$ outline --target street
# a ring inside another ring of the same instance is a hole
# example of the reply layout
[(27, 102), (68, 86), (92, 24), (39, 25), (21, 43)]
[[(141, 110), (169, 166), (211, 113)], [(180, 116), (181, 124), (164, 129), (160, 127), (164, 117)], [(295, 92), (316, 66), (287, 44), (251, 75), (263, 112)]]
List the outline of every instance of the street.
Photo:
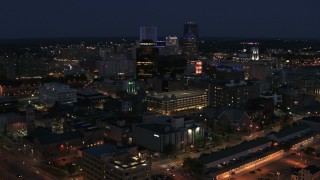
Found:
[[(242, 175), (236, 178), (238, 180), (242, 180), (255, 179), (259, 178), (268, 179), (273, 180), (271, 179), (277, 180), (279, 175), (279, 179), (291, 179), (291, 172), (292, 168), (303, 168), (307, 166), (308, 165), (315, 165), (320, 166), (320, 158), (307, 155), (302, 151), (304, 150), (292, 150), (288, 152), (289, 155), (279, 160), (262, 167), (255, 170), (253, 168), (253, 172), (250, 172)], [(320, 148), (320, 144), (318, 143), (314, 143), (316, 144), (310, 146), (316, 148), (319, 152)]]
[(12, 144), (9, 145), (13, 147), (11, 148), (6, 147), (10, 144), (3, 138), (2, 137), (0, 144), (0, 149), (3, 155), (1, 156), (0, 161), (1, 166), (0, 167), (0, 177), (5, 180), (7, 179), (11, 180), (12, 179), (18, 179), (17, 175), (22, 175), (24, 179), (36, 179), (34, 180), (42, 179), (46, 179), (51, 180), (56, 178), (45, 172), (35, 167), (35, 165), (40, 165), (39, 163), (28, 158), (22, 155), (18, 155), (19, 151), (14, 151), (13, 148), (17, 148)]

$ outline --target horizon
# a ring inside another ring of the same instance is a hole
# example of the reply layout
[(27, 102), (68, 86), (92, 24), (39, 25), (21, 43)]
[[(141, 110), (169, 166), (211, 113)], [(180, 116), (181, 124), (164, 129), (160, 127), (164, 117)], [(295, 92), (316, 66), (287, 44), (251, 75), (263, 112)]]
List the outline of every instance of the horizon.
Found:
[(52, 2), (22, 2), (15, 0), (8, 2), (3, 2), (0, 8), (1, 15), (0, 22), (4, 25), (0, 30), (0, 39), (31, 38), (77, 37), (118, 37), (137, 36), (139, 33), (139, 27), (145, 25), (150, 25), (157, 26), (159, 36), (175, 35), (179, 36), (183, 34), (183, 24), (189, 21), (193, 21), (199, 25), (200, 37), (243, 37), (256, 38), (260, 37), (269, 38), (295, 38), (320, 39), (320, 24), (318, 22), (320, 17), (318, 11), (320, 5), (320, 1), (304, 2), (296, 0), (286, 2), (271, 0), (266, 3), (262, 2), (258, 3), (252, 0), (244, 2), (232, 1), (214, 2), (206, 0), (199, 3), (190, 0), (186, 0), (183, 4), (166, 0), (161, 1), (152, 0), (130, 1), (117, 1), (107, 2), (96, 0), (88, 2), (83, 0), (73, 1), (65, 1), (59, 0)]

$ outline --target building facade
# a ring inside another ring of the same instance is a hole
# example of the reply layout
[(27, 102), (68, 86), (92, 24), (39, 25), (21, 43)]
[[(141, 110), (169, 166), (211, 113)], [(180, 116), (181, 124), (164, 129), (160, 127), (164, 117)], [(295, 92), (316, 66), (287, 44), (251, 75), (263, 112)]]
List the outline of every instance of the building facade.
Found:
[(147, 180), (151, 179), (151, 164), (148, 160), (142, 159), (136, 156), (134, 156), (126, 149), (118, 149), (110, 145), (103, 145), (103, 146), (82, 150), (83, 156), (83, 169), (84, 179), (91, 180), (100, 180), (104, 179), (111, 180), (115, 180), (119, 179), (124, 180)]
[(187, 57), (189, 65), (190, 64), (191, 64), (197, 60), (198, 58), (198, 51), (199, 31), (198, 24), (197, 24), (193, 22), (187, 22), (184, 26), (184, 30), (183, 43), (184, 45), (183, 50), (183, 54)]
[(200, 91), (176, 91), (174, 92), (162, 93), (158, 93), (148, 94), (146, 98), (147, 107), (149, 111), (157, 112), (163, 114), (172, 114), (176, 112), (185, 110), (194, 109), (200, 109), (207, 106), (208, 103), (207, 96), (206, 92)]
[(159, 49), (155, 47), (155, 43), (153, 41), (147, 40), (145, 40), (139, 43), (140, 47), (139, 46), (136, 50), (136, 79), (145, 81), (145, 80), (149, 78), (153, 78), (157, 73), (156, 63), (156, 59), (159, 55)]
[(70, 86), (65, 84), (57, 83), (45, 83), (45, 84), (39, 87), (39, 100), (46, 104), (53, 104), (56, 102), (58, 102), (62, 104), (67, 104), (76, 102), (77, 100), (76, 91), (77, 93), (76, 89), (70, 88)]
[(146, 123), (133, 126), (133, 142), (138, 145), (140, 145), (150, 150), (157, 152), (161, 152), (165, 151), (166, 146), (170, 145), (174, 145), (177, 150), (182, 150), (190, 146), (198, 139), (204, 137), (204, 128), (202, 124), (182, 118), (173, 118), (168, 122), (155, 122), (150, 124)]
[(252, 82), (242, 81), (236, 82), (232, 80), (230, 82), (214, 83), (209, 85), (209, 105), (213, 107), (214, 108), (229, 107), (233, 107), (240, 108), (246, 106), (248, 99), (254, 98), (258, 98), (260, 95), (260, 85), (256, 83)]
[(141, 26), (140, 29), (140, 41), (147, 40), (152, 40), (155, 44), (157, 41), (157, 27), (155, 26)]

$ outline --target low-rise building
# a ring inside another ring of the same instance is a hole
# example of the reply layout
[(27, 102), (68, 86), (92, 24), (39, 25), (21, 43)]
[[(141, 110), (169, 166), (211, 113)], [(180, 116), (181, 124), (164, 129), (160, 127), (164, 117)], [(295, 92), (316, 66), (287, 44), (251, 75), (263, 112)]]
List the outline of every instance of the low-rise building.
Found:
[(228, 148), (218, 152), (213, 152), (215, 153), (201, 155), (197, 160), (201, 163), (207, 168), (213, 167), (215, 168), (220, 166), (224, 164), (229, 164), (231, 161), (236, 160), (242, 157), (248, 156), (250, 154), (258, 152), (267, 148), (271, 148), (272, 142), (267, 138), (259, 138), (261, 139), (257, 139), (250, 141), (241, 143), (241, 144)]
[(78, 150), (77, 149), (81, 143), (81, 138), (80, 133), (75, 131), (71, 132), (62, 133), (60, 134), (52, 133), (51, 130), (44, 128), (38, 127), (33, 131), (31, 135), (26, 136), (23, 138), (23, 142), (26, 146), (28, 150), (31, 150), (32, 154), (33, 154), (37, 157), (44, 159), (56, 157), (56, 156), (68, 154), (74, 150)]
[(111, 145), (107, 144), (105, 145), (99, 146), (92, 148), (82, 150), (83, 158), (83, 172), (84, 178), (90, 180), (103, 179), (114, 180), (118, 179), (127, 180), (147, 180), (151, 179), (151, 164), (148, 160), (140, 158), (131, 154), (130, 149), (126, 148), (117, 148)]
[(278, 132), (272, 133), (267, 136), (269, 139), (275, 141), (279, 143), (279, 142), (283, 142), (294, 139), (299, 138), (310, 132), (311, 130), (310, 126), (306, 124), (300, 123), (299, 125), (288, 127), (290, 128), (286, 128)]
[(65, 121), (63, 125), (63, 130), (65, 133), (68, 132), (79, 132), (80, 135), (82, 139), (82, 146), (86, 146), (86, 147), (99, 145), (104, 143), (104, 133), (103, 129), (97, 127), (85, 121), (82, 121), (74, 120), (72, 121)]
[(40, 101), (46, 104), (52, 105), (56, 102), (58, 102), (62, 104), (66, 104), (73, 103), (77, 101), (76, 94), (76, 89), (70, 88), (70, 86), (65, 84), (57, 83), (45, 83), (44, 85), (40, 86), (39, 87), (39, 97)]
[(167, 146), (171, 144), (177, 148), (175, 149), (183, 150), (187, 146), (191, 145), (198, 139), (204, 137), (204, 129), (203, 124), (197, 123), (192, 120), (181, 117), (174, 117), (168, 120), (160, 122), (152, 123), (146, 123), (140, 124), (133, 126), (133, 142), (138, 145), (145, 147), (150, 150), (157, 152), (163, 152)]
[(84, 91), (80, 91), (77, 93), (77, 97), (78, 101), (83, 101), (96, 102), (100, 102), (108, 98), (108, 96), (103, 94), (98, 91), (90, 90), (82, 90)]
[(96, 124), (99, 128), (104, 129), (105, 137), (106, 137), (110, 140), (114, 141), (118, 143), (131, 143), (132, 141), (131, 129), (131, 125), (129, 124), (124, 120), (119, 120), (113, 117), (105, 119), (96, 121)]

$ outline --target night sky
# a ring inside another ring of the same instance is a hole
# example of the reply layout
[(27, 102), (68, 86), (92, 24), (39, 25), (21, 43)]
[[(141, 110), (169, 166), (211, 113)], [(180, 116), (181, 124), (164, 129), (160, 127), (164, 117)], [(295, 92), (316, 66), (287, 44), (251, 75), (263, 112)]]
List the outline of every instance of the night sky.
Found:
[(301, 38), (320, 38), (320, 0), (269, 0), (265, 1), (253, 0), (142, 0), (52, 0), (48, 1), (40, 0), (4, 0), (0, 2), (0, 38), (65, 37), (129, 37), (127, 36), (136, 37), (139, 35), (139, 25), (153, 25), (158, 26), (159, 36), (172, 35), (176, 35), (181, 36), (183, 32), (183, 24), (188, 21), (192, 20), (198, 23), (200, 28), (200, 36), (205, 37), (278, 37)]

